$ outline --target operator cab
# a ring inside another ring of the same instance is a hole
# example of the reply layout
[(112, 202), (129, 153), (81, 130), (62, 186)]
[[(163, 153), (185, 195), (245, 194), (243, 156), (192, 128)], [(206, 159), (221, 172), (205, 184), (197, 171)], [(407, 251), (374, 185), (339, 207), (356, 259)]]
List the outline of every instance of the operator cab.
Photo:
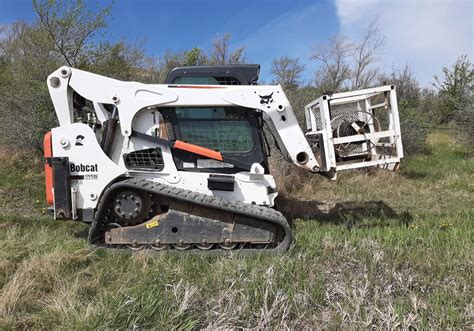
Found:
[[(174, 137), (168, 137), (220, 152), (225, 157), (238, 160), (250, 167), (254, 163), (261, 164), (268, 174), (267, 153), (263, 128), (262, 112), (251, 109), (240, 107), (173, 107), (171, 108), (159, 108), (168, 129), (173, 132)], [(166, 77), (165, 84), (173, 85), (256, 85), (259, 77), (260, 66), (255, 64), (245, 65), (199, 66), (178, 67), (171, 70)], [(188, 171), (201, 171), (223, 173), (235, 173), (241, 171), (237, 166), (214, 160), (198, 155), (179, 150), (173, 150), (174, 161), (179, 170)]]

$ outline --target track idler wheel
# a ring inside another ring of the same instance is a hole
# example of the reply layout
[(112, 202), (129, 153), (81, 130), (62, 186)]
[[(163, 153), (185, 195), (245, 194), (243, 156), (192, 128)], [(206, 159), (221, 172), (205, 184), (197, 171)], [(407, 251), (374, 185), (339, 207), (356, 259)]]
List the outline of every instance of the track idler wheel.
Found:
[(146, 219), (151, 211), (151, 200), (148, 193), (132, 190), (128, 190), (119, 193), (116, 195), (113, 206), (113, 210), (115, 214), (119, 219), (119, 223), (123, 226), (131, 226), (139, 224), (145, 219)]

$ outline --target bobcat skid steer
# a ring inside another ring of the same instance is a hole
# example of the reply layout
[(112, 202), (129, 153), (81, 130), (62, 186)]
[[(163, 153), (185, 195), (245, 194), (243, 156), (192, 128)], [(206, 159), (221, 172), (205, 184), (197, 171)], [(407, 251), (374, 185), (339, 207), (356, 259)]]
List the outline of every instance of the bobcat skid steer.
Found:
[(352, 92), (324, 95), (305, 107), (307, 132), (301, 130), (291, 106), (281, 86), (257, 86), (259, 65), (183, 67), (171, 70), (164, 85), (148, 85), (136, 82), (125, 82), (68, 67), (61, 67), (47, 78), (47, 84), (59, 122), (44, 138), (46, 185), (46, 195), (55, 219), (84, 221), (91, 224), (89, 238), (92, 244), (115, 248), (163, 250), (261, 250), (286, 251), (292, 242), (292, 232), (285, 217), (273, 208), (278, 193), (273, 176), (269, 172), (267, 158), (269, 151), (265, 131), (270, 133), (284, 158), (296, 166), (335, 179), (338, 170), (374, 166), (395, 170), (403, 155), (395, 86), (385, 86)]

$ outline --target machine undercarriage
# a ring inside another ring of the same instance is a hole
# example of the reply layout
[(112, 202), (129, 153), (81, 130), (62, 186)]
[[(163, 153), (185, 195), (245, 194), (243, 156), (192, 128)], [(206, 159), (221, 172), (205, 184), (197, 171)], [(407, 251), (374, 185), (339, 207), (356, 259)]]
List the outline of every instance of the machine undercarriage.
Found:
[[(287, 250), (291, 242), (291, 229), (282, 214), (273, 209), (210, 196), (157, 183), (144, 179), (131, 179), (116, 183), (108, 189), (98, 209), (98, 214), (92, 224), (89, 241), (94, 244), (117, 248), (126, 247), (136, 251), (147, 248), (157, 251), (173, 249), (182, 251), (195, 249), (207, 251), (214, 249), (235, 250), (233, 249), (247, 250), (270, 249), (276, 251)], [(125, 200), (129, 206), (124, 208)]]

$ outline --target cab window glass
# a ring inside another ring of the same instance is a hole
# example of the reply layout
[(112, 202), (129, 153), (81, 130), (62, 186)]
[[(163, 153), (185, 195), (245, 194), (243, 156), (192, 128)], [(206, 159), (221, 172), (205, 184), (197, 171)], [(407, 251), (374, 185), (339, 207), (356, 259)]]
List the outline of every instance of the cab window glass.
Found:
[(252, 131), (245, 112), (230, 107), (228, 108), (177, 108), (175, 109), (181, 136), (181, 140), (197, 145), (211, 149), (229, 153), (249, 152), (254, 146)]

